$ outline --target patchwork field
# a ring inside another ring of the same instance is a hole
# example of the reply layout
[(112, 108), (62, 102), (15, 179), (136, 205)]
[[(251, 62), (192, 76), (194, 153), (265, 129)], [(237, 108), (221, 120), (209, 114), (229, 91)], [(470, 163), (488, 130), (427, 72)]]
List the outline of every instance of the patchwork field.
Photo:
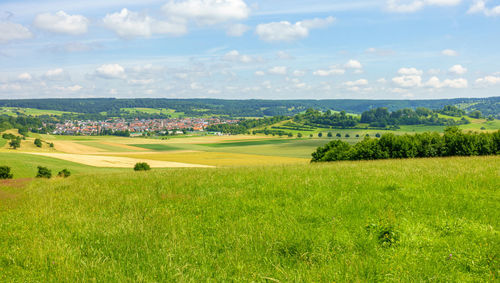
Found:
[(117, 281), (124, 282), (192, 282), (206, 281), (223, 282), (379, 282), (383, 281), (495, 282), (500, 278), (500, 213), (498, 206), (500, 199), (500, 156), (487, 157), (447, 158), (269, 166), (209, 169), (200, 168), (157, 170), (139, 173), (120, 171), (104, 175), (88, 172), (67, 179), (35, 180), (31, 183), (3, 182), (0, 186), (0, 281), (31, 282)]

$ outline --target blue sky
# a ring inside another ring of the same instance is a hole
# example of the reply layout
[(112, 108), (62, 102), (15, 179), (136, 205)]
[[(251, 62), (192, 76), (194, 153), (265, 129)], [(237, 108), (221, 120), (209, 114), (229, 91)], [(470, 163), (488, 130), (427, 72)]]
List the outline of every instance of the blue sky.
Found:
[(66, 97), (70, 98), (93, 97), (133, 97), (267, 99), (419, 99), (500, 96), (500, 1), (494, 0), (300, 0), (131, 0), (43, 1), (1, 0), (0, 5), (0, 99)]

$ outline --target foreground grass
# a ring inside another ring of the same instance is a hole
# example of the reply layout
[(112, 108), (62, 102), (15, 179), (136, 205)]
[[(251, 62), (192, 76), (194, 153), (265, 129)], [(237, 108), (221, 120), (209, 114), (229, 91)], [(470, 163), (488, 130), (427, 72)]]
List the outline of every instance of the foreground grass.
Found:
[[(104, 178), (86, 174), (67, 179), (37, 180), (17, 195), (15, 203), (0, 212), (0, 281), (157, 281), (302, 281), (323, 282), (346, 281), (494, 281), (499, 279), (500, 213), (498, 207), (500, 157), (462, 158), (349, 162), (320, 165), (303, 165), (241, 168), (160, 170), (147, 173), (125, 174), (114, 173)], [(11, 194), (17, 190), (5, 188)]]

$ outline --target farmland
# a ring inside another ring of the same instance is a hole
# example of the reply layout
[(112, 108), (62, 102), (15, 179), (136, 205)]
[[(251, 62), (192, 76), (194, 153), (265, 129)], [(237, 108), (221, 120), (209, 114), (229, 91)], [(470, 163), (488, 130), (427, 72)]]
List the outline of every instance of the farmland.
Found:
[(496, 281), (499, 277), (499, 179), (500, 158), (482, 157), (346, 162), (322, 165), (291, 165), (195, 169), (172, 169), (133, 174), (112, 170), (105, 176), (89, 171), (67, 179), (37, 180), (23, 187), (11, 182), (0, 187), (0, 281), (207, 281), (312, 281), (316, 282), (349, 281)]

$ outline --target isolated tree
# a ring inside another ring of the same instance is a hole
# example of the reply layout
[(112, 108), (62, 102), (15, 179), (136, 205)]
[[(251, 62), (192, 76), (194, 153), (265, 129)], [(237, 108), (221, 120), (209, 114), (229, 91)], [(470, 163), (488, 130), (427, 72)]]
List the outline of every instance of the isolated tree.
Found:
[(45, 178), (50, 179), (52, 176), (52, 171), (46, 167), (38, 166), (38, 172), (36, 176), (36, 178)]
[(349, 138), (351, 136), (349, 134), (345, 134), (345, 138)]
[(476, 111), (472, 111), (471, 114), (470, 112), (468, 116), (472, 118), (480, 119), (482, 116), (482, 115), (481, 111), (477, 110), (474, 110)]
[(13, 139), (9, 142), (9, 146), (14, 149), (16, 149), (20, 147), (21, 145), (21, 140), (18, 138), (14, 139)]
[(324, 135), (321, 133), (322, 132), (318, 133), (318, 137), (320, 137), (320, 138)]
[(330, 132), (328, 132), (327, 137), (331, 138), (332, 136), (333, 138), (333, 134)]
[(312, 138), (313, 136), (313, 134), (310, 134), (309, 137)]
[(54, 145), (55, 144), (51, 143), (48, 145), (52, 148), (54, 148)]
[(36, 146), (40, 148), (42, 147), (42, 141), (41, 140), (37, 138), (37, 140), (36, 138), (34, 142), (35, 146)]
[(11, 169), (10, 167), (6, 166), (0, 166), (0, 179), (11, 179), (13, 178), (13, 174), (10, 173)]
[(289, 138), (293, 137), (293, 133), (288, 133), (288, 137), (291, 137)]
[(382, 137), (381, 136), (380, 133), (377, 133), (375, 136), (378, 138)]
[(137, 171), (147, 171), (151, 170), (151, 168), (148, 163), (143, 162), (141, 163), (136, 163), (134, 167), (134, 170)]
[(356, 134), (356, 138), (359, 138), (361, 136), (358, 134)]
[(302, 133), (298, 133), (297, 136), (298, 138), (302, 138), (303, 137)]
[(370, 137), (370, 135), (368, 134), (366, 134), (365, 137)]
[(341, 138), (342, 135), (339, 133), (337, 133), (336, 136), (337, 138)]
[(58, 174), (59, 177), (62, 177), (66, 178), (71, 176), (71, 172), (69, 170), (65, 169), (61, 170)]

